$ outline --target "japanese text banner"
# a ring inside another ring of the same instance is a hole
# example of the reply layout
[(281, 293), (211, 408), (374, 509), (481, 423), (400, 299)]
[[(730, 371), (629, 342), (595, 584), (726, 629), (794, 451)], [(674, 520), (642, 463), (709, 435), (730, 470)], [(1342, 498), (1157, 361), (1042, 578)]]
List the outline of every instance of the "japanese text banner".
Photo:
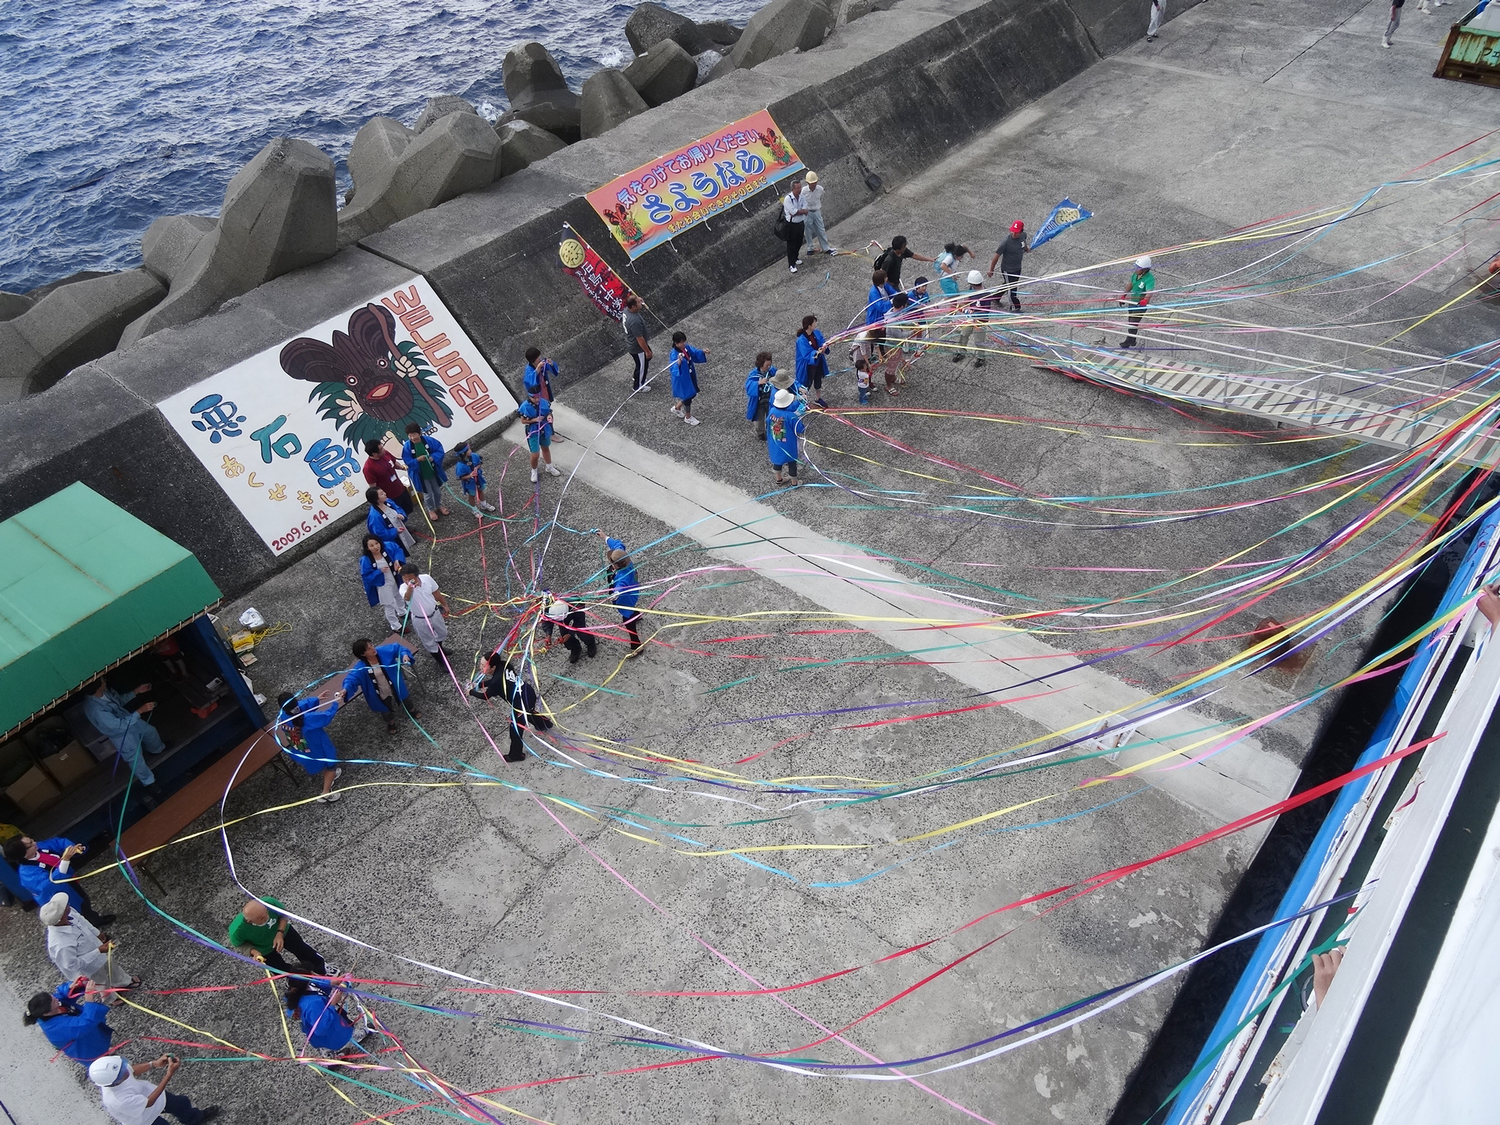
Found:
[(294, 338), (245, 360), (157, 404), (160, 411), (274, 553), (279, 554), (345, 516), (365, 513), (364, 443), (376, 439), (399, 460), (407, 423), (416, 422), (448, 449), (515, 410), (515, 400), (429, 285), (419, 277), (387, 290)]
[(632, 260), (689, 228), (804, 168), (767, 110), (762, 110), (621, 176), (588, 194), (587, 199)]

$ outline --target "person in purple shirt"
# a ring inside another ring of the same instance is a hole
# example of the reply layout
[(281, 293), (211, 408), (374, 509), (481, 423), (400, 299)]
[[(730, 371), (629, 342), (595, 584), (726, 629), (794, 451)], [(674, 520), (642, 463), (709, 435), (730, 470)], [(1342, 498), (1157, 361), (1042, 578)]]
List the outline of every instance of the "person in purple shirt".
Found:
[(53, 993), (39, 992), (31, 997), (22, 1022), (28, 1026), (39, 1024), (52, 1046), (74, 1060), (87, 1063), (109, 1053), (114, 1031), (105, 1023), (109, 1010), (108, 1004), (82, 1000), (85, 993), (76, 990), (72, 981), (58, 985)]

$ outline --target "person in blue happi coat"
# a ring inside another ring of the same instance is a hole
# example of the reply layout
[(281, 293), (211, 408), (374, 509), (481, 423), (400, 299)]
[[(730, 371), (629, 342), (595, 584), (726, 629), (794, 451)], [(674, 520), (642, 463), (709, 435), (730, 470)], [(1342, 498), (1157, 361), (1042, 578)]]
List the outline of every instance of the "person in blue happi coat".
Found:
[(411, 481), (417, 492), (423, 496), (427, 505), (429, 517), (434, 519), (451, 513), (441, 503), (441, 486), (449, 479), (444, 464), (445, 449), (435, 437), (424, 434), (419, 423), (411, 422), (406, 425), (407, 437), (403, 445), (402, 454)]
[(485, 499), (486, 480), (481, 467), (483, 457), (472, 450), (471, 444), (467, 440), (459, 443), (454, 450), (455, 456), (454, 473), (458, 478), (468, 501), (479, 509), (492, 513), (496, 511), (496, 507)]
[(777, 368), (771, 363), (772, 353), (763, 351), (755, 356), (755, 364), (747, 376), (744, 387), (747, 401), (746, 418), (752, 425), (753, 432), (762, 441), (765, 436), (765, 420), (774, 388), (772, 381), (777, 376)]
[(4, 850), (5, 859), (15, 869), (23, 893), (37, 905), (46, 904), (58, 891), (66, 894), (71, 908), (97, 929), (104, 929), (116, 920), (115, 914), (97, 914), (82, 884), (71, 880), (74, 875), (73, 861), (87, 851), (87, 846), (62, 837), (49, 838), (37, 841), (23, 834), (8, 841)]
[(552, 379), (559, 374), (556, 364), (551, 360), (543, 356), (541, 350), (535, 347), (529, 347), (525, 353), (526, 364), (523, 373), (523, 384), (527, 393), (536, 390), (540, 397), (552, 402), (556, 402)]
[(376, 533), (366, 533), (360, 560), (360, 575), (369, 605), (382, 607), (389, 628), (394, 632), (403, 631), (402, 608), (396, 596), (401, 566), (406, 562), (406, 555), (397, 544), (383, 540)]
[(326, 991), (324, 982), (310, 980), (303, 977), (289, 977), (285, 1010), (299, 1020), (308, 1045), (333, 1058), (346, 1057), (354, 1043), (363, 1041), (372, 1031), (367, 1013), (357, 1007), (358, 1024), (347, 1014), (346, 1005), (349, 999), (342, 984)]
[(416, 539), (408, 529), (404, 511), (386, 495), (383, 489), (377, 486), (368, 487), (365, 494), (369, 507), (367, 514), (367, 531), (386, 543), (394, 546), (405, 552), (411, 551), (416, 546)]
[(639, 582), (636, 570), (623, 541), (599, 531), (600, 537), (604, 539), (609, 567), (610, 584), (613, 593), (612, 601), (621, 614), (623, 625), (630, 639), (632, 654), (639, 650), (641, 645), (636, 623), (641, 614), (637, 607), (639, 599)]
[(345, 700), (362, 693), (371, 711), (384, 716), (390, 733), (397, 731), (396, 710), (398, 706), (413, 719), (420, 718), (420, 711), (409, 703), (410, 683), (407, 671), (412, 665), (413, 651), (396, 641), (378, 647), (366, 637), (354, 641), (351, 647), (357, 662), (342, 681)]
[(114, 1031), (106, 1023), (109, 1008), (107, 1004), (82, 999), (86, 994), (79, 988), (76, 992), (74, 982), (66, 982), (57, 986), (53, 993), (39, 992), (31, 997), (22, 1022), (27, 1026), (39, 1025), (53, 1047), (75, 1061), (88, 1063), (109, 1053)]
[(692, 416), (692, 402), (699, 392), (699, 384), (695, 364), (708, 362), (708, 351), (688, 344), (686, 333), (680, 330), (672, 334), (672, 356), (668, 370), (670, 377), (671, 391), (675, 401), (671, 413), (681, 418), (689, 425), (699, 425), (699, 420)]
[(153, 772), (145, 761), (145, 754), (158, 754), (164, 752), (165, 746), (160, 734), (144, 717), (157, 707), (154, 701), (128, 706), (137, 696), (150, 691), (151, 685), (146, 682), (127, 694), (115, 691), (101, 678), (85, 690), (84, 715), (97, 731), (112, 742), (121, 758), (129, 764), (137, 780), (144, 786), (154, 786), (156, 780)]
[(827, 362), (826, 355), (828, 346), (820, 330), (816, 329), (817, 317), (810, 314), (803, 317), (801, 330), (796, 339), (796, 369), (795, 382), (799, 391), (809, 388), (816, 404), (821, 407), (827, 407), (821, 393), (824, 378), (827, 374)]
[(798, 467), (800, 448), (800, 437), (805, 429), (804, 415), (807, 408), (789, 391), (776, 391), (767, 421), (767, 448), (777, 484), (801, 485), (798, 479)]
[(279, 710), (276, 727), (277, 740), (282, 749), (300, 763), (309, 776), (322, 779), (322, 791), (317, 800), (323, 803), (333, 803), (342, 796), (331, 788), (342, 772), (338, 764), (338, 752), (327, 731), (346, 695), (341, 690), (325, 703), (316, 698), (298, 698), (294, 693), (282, 693), (278, 698)]
[(885, 270), (877, 269), (872, 272), (872, 281), (867, 296), (867, 303), (865, 311), (865, 322), (866, 326), (879, 324), (891, 307), (890, 299), (896, 293), (896, 287), (888, 282)]

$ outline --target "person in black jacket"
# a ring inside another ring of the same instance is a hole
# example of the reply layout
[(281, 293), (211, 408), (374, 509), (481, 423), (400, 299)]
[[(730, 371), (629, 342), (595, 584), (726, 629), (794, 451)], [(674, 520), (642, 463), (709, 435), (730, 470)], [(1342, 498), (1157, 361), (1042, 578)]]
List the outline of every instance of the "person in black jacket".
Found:
[(486, 658), (486, 676), (471, 689), (471, 694), (484, 699), (499, 698), (507, 700), (511, 706), (510, 747), (503, 760), (514, 763), (526, 760), (522, 732), (528, 728), (543, 732), (552, 727), (552, 721), (539, 712), (539, 698), (534, 688), (504, 657), (498, 649)]

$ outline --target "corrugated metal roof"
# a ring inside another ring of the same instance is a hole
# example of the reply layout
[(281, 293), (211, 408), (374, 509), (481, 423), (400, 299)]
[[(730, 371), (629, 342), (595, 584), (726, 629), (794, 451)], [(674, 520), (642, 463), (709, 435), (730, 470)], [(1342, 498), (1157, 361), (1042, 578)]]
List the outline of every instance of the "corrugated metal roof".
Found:
[(222, 595), (193, 554), (83, 484), (77, 482), (0, 524), (0, 732), (7, 731), (140, 647), (216, 602)]

